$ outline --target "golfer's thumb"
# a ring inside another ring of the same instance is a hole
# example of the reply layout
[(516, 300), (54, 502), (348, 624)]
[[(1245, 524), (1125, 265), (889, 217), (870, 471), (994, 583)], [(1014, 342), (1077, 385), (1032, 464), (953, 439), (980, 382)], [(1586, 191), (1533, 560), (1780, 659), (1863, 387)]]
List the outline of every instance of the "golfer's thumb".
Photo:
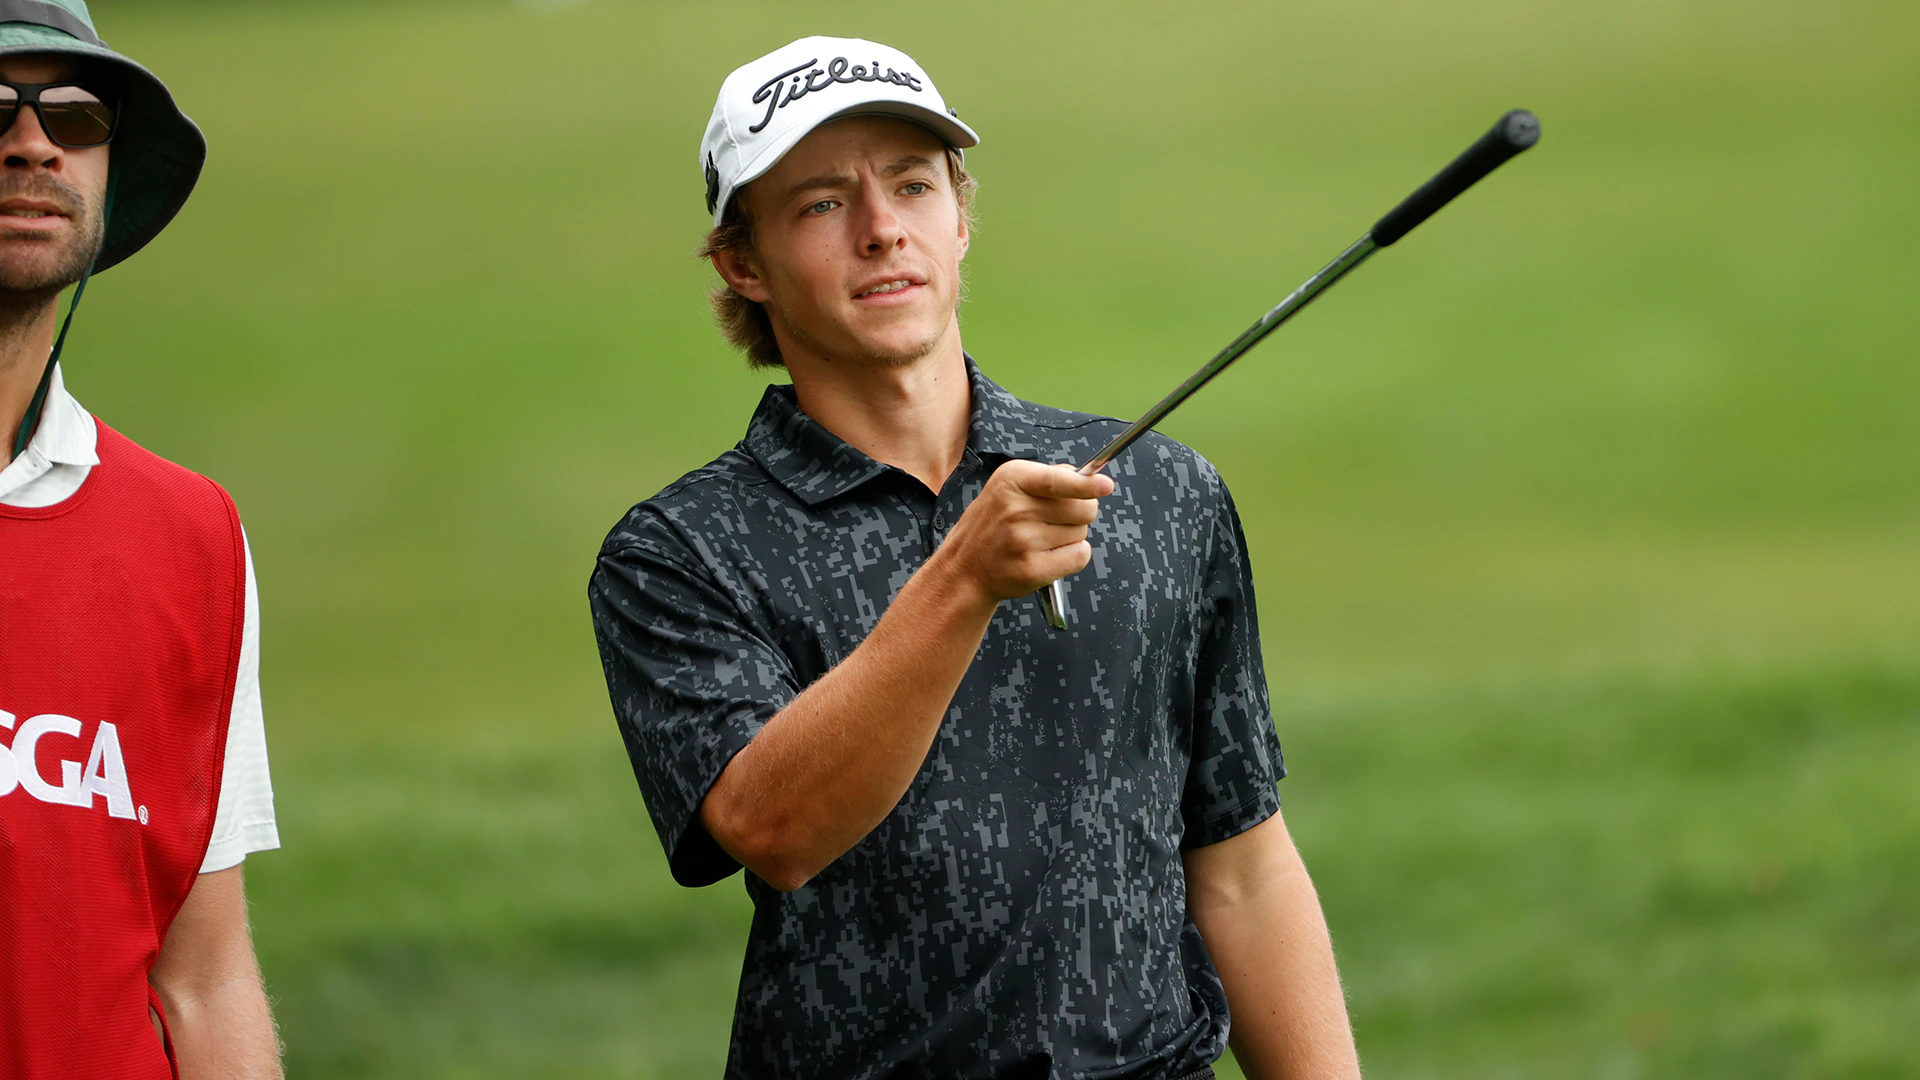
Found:
[(1061, 499), (1075, 499), (1098, 498), (1114, 491), (1114, 481), (1104, 474), (1083, 475), (1070, 465), (1039, 465), (1035, 462), (1036, 467), (1023, 471), (1017, 478), (1020, 488), (1028, 494), (1038, 497)]

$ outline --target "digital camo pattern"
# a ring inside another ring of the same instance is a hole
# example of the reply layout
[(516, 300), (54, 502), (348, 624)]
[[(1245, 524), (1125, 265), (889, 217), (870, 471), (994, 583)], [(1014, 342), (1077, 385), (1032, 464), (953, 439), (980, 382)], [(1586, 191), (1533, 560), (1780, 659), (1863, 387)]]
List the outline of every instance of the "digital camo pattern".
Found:
[[(1002, 603), (918, 776), (887, 820), (806, 886), (787, 895), (746, 874), (755, 912), (742, 972), (728, 1077), (1178, 1077), (1207, 1065), (1224, 1050), (1228, 1016), (1218, 980), (1187, 915), (1180, 849), (1225, 840), (1274, 814), (1284, 768), (1271, 720), (1239, 517), (1216, 471), (1195, 452), (1155, 434), (1111, 464), (1119, 486), (1092, 529), (1093, 563), (1069, 584), (1070, 629), (1049, 630), (1033, 600)], [(965, 460), (937, 496), (907, 474), (868, 459), (798, 411), (790, 387), (770, 387), (739, 446), (633, 509), (607, 537), (588, 591), (612, 703), (649, 810), (680, 883), (705, 886), (739, 869), (699, 824), (698, 805), (726, 764), (778, 710), (861, 642), (999, 464), (1007, 460), (1082, 461), (1117, 431), (1121, 422), (1022, 403), (969, 367), (975, 404)]]

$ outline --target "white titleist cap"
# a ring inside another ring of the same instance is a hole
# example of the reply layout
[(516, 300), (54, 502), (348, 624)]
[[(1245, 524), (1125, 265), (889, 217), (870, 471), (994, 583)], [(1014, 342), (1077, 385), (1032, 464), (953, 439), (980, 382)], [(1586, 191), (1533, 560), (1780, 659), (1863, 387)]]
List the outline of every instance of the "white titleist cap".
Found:
[(957, 149), (978, 145), (978, 136), (948, 107), (921, 66), (899, 50), (865, 40), (816, 36), (802, 39), (738, 68), (724, 80), (701, 145), (701, 166), (705, 175), (707, 205), (717, 227), (734, 191), (769, 171), (813, 129), (828, 121), (852, 115), (891, 115), (922, 124)]

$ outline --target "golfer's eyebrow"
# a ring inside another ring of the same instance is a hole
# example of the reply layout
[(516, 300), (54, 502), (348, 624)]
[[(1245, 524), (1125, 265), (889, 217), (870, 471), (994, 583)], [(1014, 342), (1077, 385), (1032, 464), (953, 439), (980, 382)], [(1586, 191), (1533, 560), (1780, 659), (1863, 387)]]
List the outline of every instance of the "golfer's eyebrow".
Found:
[(917, 155), (908, 155), (897, 160), (880, 171), (880, 175), (884, 178), (891, 178), (915, 168), (931, 168), (933, 164), (931, 160)]
[(844, 190), (856, 185), (855, 178), (847, 174), (822, 174), (799, 181), (790, 188), (787, 196), (790, 201), (804, 195), (818, 191)]
[[(790, 200), (815, 191), (843, 190), (857, 186), (856, 178), (848, 174), (820, 174), (803, 180), (790, 187), (788, 195)], [(933, 162), (928, 158), (917, 155), (906, 155), (881, 168), (878, 174), (883, 178), (893, 178), (916, 168), (932, 168)]]

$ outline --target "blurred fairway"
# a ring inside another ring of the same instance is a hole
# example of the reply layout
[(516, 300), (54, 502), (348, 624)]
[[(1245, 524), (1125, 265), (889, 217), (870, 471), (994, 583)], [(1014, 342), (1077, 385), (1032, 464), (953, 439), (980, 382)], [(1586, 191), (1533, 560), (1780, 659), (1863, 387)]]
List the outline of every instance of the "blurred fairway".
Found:
[(258, 4), (97, 0), (103, 36), (165, 76), (214, 148), (197, 199), (155, 247), (95, 286), (69, 349), (69, 383), (88, 406), (138, 440), (229, 485), (249, 525), (264, 594), (266, 699), (285, 849), (249, 863), (259, 946), (297, 1077), (714, 1077), (722, 1061), (747, 907), (737, 879), (695, 893), (672, 886), (613, 728), (583, 591), (599, 538), (626, 507), (735, 442), (764, 383), (722, 347), (704, 318), (696, 144), (719, 81), (735, 64), (808, 32), (875, 36), (918, 56), (986, 141), (968, 160), (983, 182), (965, 339), (989, 372), (1025, 397), (1132, 416), (1363, 230), (1510, 106), (1538, 112), (1544, 141), (1317, 304), (1168, 425), (1216, 461), (1234, 487), (1252, 542), (1288, 779), (1288, 817), (1321, 887), (1348, 983), (1371, 1077), (1907, 1077), (1920, 1075), (1920, 278), (1911, 246), (1920, 232), (1920, 9), (1913, 4), (1761, 2), (938, 5), (443, 2)]

